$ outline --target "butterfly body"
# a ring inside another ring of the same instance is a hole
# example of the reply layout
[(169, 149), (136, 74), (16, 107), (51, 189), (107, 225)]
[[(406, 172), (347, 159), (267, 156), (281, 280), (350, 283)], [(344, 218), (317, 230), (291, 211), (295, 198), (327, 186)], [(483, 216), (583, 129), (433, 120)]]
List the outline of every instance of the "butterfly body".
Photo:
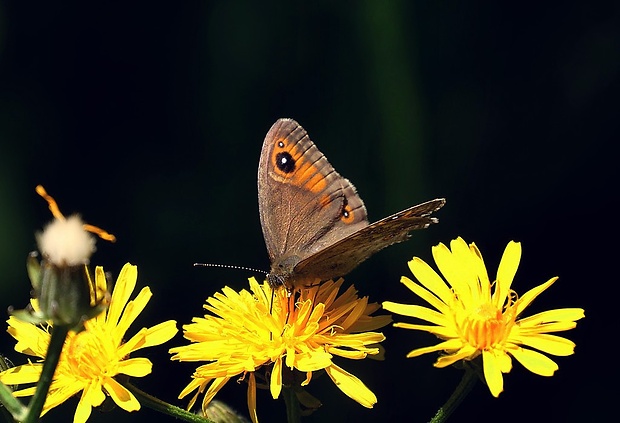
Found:
[(411, 230), (424, 228), (438, 221), (429, 215), (446, 204), (444, 199), (436, 199), (407, 209), (369, 225), (365, 206), (355, 188), (348, 180), (337, 173), (300, 125), (292, 119), (278, 119), (267, 133), (262, 148), (258, 172), (259, 212), (264, 236), (271, 264), (268, 280), (272, 286), (284, 285), (289, 289), (306, 286), (321, 281), (345, 275), (373, 254), (390, 245), (406, 240)]

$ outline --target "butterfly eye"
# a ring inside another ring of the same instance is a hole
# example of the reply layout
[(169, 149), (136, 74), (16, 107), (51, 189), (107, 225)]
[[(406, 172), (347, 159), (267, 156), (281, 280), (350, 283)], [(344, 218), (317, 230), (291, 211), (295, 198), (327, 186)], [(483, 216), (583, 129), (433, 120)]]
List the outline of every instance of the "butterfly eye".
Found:
[(346, 223), (351, 222), (353, 219), (354, 215), (353, 211), (349, 205), (345, 204), (342, 210), (341, 215), (341, 220)]
[(287, 152), (281, 152), (276, 154), (276, 165), (278, 169), (282, 172), (287, 174), (292, 173), (295, 169), (295, 161), (291, 155)]

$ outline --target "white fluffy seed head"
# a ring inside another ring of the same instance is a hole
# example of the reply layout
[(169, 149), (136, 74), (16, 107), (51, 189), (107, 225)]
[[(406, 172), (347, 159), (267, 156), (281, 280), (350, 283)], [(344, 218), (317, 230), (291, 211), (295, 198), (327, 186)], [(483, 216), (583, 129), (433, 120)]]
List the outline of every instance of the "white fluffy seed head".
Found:
[(37, 234), (37, 241), (39, 249), (45, 258), (57, 266), (74, 266), (88, 263), (91, 255), (95, 250), (95, 238), (83, 228), (84, 224), (79, 216), (73, 215), (64, 220), (56, 219), (49, 223), (41, 233)]

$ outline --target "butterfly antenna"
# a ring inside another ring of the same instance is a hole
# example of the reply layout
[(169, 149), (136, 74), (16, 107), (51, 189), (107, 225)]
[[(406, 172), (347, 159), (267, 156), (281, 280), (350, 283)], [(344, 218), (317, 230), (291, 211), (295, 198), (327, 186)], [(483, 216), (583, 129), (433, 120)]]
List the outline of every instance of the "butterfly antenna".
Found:
[(243, 266), (229, 265), (222, 264), (204, 263), (194, 263), (193, 265), (196, 267), (214, 267), (231, 269), (242, 270), (250, 271), (260, 273), (267, 275), (269, 273), (265, 271), (258, 269)]

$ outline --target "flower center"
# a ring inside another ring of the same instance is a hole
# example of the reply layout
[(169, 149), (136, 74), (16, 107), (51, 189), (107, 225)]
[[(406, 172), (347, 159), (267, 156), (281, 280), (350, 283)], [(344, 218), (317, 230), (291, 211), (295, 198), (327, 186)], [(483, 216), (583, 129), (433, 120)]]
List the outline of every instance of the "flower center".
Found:
[(116, 350), (110, 345), (105, 345), (102, 343), (111, 337), (102, 334), (95, 334), (86, 330), (75, 335), (69, 341), (70, 345), (67, 351), (67, 358), (68, 370), (73, 377), (90, 380), (95, 379), (110, 373), (110, 365), (116, 363), (113, 352)]
[(514, 321), (511, 317), (512, 313), (502, 314), (502, 310), (488, 303), (480, 306), (464, 319), (462, 334), (467, 342), (479, 350), (487, 349), (504, 342)]

